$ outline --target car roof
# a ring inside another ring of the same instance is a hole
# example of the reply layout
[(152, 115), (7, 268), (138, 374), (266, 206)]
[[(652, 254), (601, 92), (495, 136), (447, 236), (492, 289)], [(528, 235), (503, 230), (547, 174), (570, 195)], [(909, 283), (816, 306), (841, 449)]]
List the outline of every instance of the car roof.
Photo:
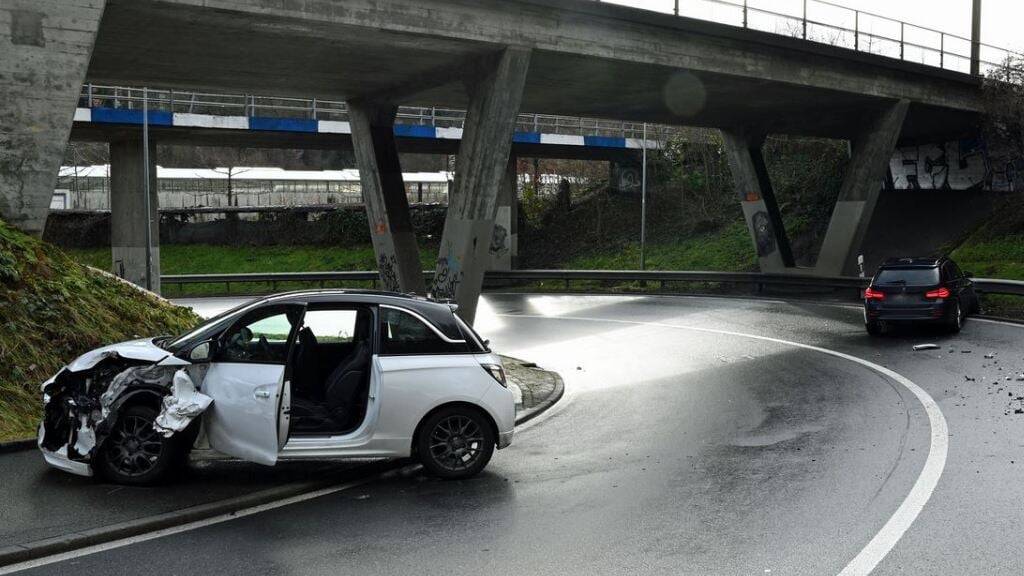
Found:
[(930, 268), (939, 266), (943, 261), (948, 259), (945, 257), (905, 257), (901, 258), (888, 258), (879, 268)]
[(465, 338), (453, 317), (454, 305), (416, 295), (385, 291), (358, 289), (312, 289), (280, 293), (264, 297), (253, 302), (253, 304), (311, 304), (347, 303), (389, 305), (410, 310), (427, 319), (451, 339), (460, 340)]

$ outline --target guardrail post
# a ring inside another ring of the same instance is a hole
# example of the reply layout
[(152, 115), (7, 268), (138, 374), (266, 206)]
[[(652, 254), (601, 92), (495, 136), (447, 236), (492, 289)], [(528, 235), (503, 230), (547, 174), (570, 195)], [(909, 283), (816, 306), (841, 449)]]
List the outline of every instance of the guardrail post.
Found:
[(854, 46), (855, 51), (859, 51), (859, 11), (855, 11), (855, 26), (854, 30), (855, 36), (855, 48)]
[(905, 23), (901, 21), (900, 24), (900, 59), (904, 61), (905, 49), (905, 45), (904, 41), (905, 35)]
[(942, 32), (940, 32), (940, 68), (944, 68), (944, 38), (945, 34)]
[(807, 15), (808, 11), (807, 0), (803, 0), (803, 8), (802, 31), (802, 35), (803, 39), (807, 40)]
[(311, 114), (313, 120), (317, 119), (317, 99), (314, 97), (311, 102)]

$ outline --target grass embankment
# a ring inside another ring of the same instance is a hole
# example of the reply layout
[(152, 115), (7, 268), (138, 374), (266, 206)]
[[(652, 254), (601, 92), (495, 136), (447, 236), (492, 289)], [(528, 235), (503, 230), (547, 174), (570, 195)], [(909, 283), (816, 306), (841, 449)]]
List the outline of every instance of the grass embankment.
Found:
[[(280, 272), (355, 271), (375, 270), (377, 266), (372, 246), (340, 247), (304, 245), (293, 246), (164, 245), (160, 250), (162, 275), (193, 274)], [(167, 297), (217, 295), (229, 293), (225, 284), (165, 286), (162, 293)], [(275, 285), (258, 283), (234, 284), (230, 285), (230, 294), (257, 294), (312, 287), (307, 283), (282, 282)], [(69, 255), (78, 262), (102, 269), (110, 269), (110, 248), (68, 249)], [(425, 246), (420, 249), (423, 269), (434, 269), (437, 256), (437, 247)], [(327, 282), (326, 287), (353, 287), (353, 283), (337, 284)]]
[[(963, 270), (973, 273), (976, 277), (1015, 280), (1024, 280), (1024, 234), (1018, 233), (1001, 234), (997, 231), (993, 232), (983, 227), (981, 231), (973, 235), (952, 252), (951, 256)], [(986, 313), (996, 316), (1002, 316), (1014, 318), (1024, 318), (1024, 298), (1012, 296), (989, 295), (984, 297), (984, 306)]]
[(185, 332), (200, 319), (188, 309), (176, 307), (137, 290), (122, 282), (87, 269), (74, 261), (58, 248), (16, 231), (0, 220), (0, 441), (34, 436), (41, 409), (39, 385), (77, 355), (98, 346), (142, 336)]

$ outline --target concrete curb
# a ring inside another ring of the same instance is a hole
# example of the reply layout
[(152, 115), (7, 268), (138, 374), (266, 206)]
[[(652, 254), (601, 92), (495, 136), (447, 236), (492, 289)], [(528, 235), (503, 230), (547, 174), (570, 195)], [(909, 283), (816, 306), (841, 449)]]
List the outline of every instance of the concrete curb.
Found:
[[(276, 487), (232, 498), (138, 519), (71, 533), (27, 543), (0, 548), (0, 567), (139, 535), (221, 515), (326, 488), (355, 478), (375, 475), (380, 476), (405, 467), (409, 460), (393, 460), (360, 466), (330, 474), (321, 479)], [(555, 389), (549, 397), (536, 406), (516, 415), (516, 425), (522, 424), (550, 408), (564, 395), (564, 384), (560, 376), (552, 371), (556, 379)], [(34, 439), (0, 444), (0, 452), (22, 450), (36, 446)]]
[(24, 439), (4, 442), (0, 442), (0, 454), (9, 453), (28, 450), (37, 447), (36, 438)]
[(516, 415), (516, 426), (520, 425), (534, 418), (543, 412), (549, 409), (563, 397), (564, 393), (564, 381), (558, 373), (552, 371), (548, 371), (555, 378), (554, 389), (550, 395), (534, 407), (524, 410)]

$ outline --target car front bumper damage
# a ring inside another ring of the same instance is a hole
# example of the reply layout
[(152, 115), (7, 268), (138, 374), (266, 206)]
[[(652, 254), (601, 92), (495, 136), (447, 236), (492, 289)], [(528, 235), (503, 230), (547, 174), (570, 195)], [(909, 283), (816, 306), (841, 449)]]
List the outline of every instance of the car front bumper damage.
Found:
[(150, 355), (119, 352), (112, 349), (90, 357), (88, 363), (79, 358), (42, 385), (44, 415), (38, 431), (38, 445), (47, 463), (54, 467), (74, 474), (89, 476), (93, 474), (92, 464), (102, 449), (107, 437), (114, 429), (120, 409), (131, 401), (148, 402), (159, 410), (154, 426), (165, 438), (180, 433), (212, 403), (211, 398), (197, 391), (194, 381), (201, 379), (203, 367), (183, 362), (163, 351), (163, 358), (158, 360)]

